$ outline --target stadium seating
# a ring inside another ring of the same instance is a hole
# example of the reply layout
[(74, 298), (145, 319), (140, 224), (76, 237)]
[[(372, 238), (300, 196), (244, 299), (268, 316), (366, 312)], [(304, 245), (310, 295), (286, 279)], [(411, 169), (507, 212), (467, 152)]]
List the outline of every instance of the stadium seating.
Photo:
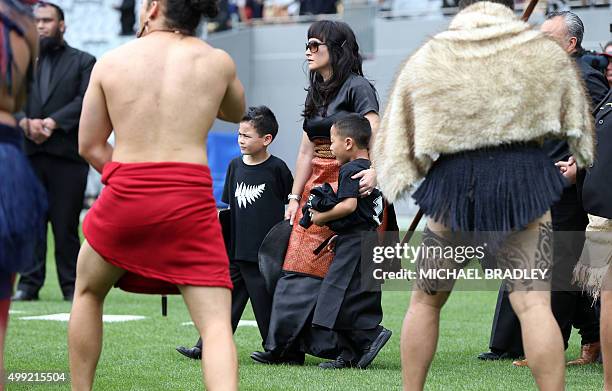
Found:
[(227, 205), (221, 202), (221, 198), (223, 191), (223, 187), (225, 180), (226, 171), (230, 161), (241, 154), (238, 146), (236, 133), (224, 132), (210, 132), (208, 138), (207, 155), (213, 183), (213, 193), (218, 207), (227, 207)]

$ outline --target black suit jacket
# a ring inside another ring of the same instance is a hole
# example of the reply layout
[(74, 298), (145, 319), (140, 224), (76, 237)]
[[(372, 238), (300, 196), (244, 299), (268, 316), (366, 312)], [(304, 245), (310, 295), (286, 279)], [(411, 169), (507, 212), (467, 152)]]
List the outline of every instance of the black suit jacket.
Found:
[(584, 51), (580, 51), (575, 55), (578, 67), (580, 68), (586, 87), (588, 93), (591, 98), (592, 108), (595, 109), (600, 105), (608, 92), (609, 88), (608, 82), (605, 76), (602, 72), (595, 68), (583, 58), (585, 53)]
[(39, 71), (35, 72), (35, 77), (31, 85), (30, 91), (24, 111), (15, 115), (18, 120), (25, 117), (35, 119), (43, 119), (49, 117), (56, 121), (57, 127), (50, 138), (39, 146), (26, 138), (25, 147), (26, 155), (46, 154), (86, 163), (78, 154), (78, 131), (83, 99), (89, 82), (91, 72), (96, 60), (92, 55), (66, 45), (61, 51), (55, 63), (49, 88), (49, 93), (47, 99), (42, 99), (38, 84)]
[[(592, 107), (597, 107), (600, 102), (605, 98), (609, 88), (605, 76), (591, 65), (583, 59), (585, 51), (579, 51), (572, 55), (581, 73), (588, 94), (591, 99), (591, 103)], [(568, 212), (567, 208), (574, 203), (576, 215), (577, 219), (579, 214), (585, 214), (583, 209), (582, 188), (585, 176), (585, 170), (579, 170), (577, 174), (576, 185), (569, 186), (564, 191), (560, 202)], [(569, 146), (566, 141), (549, 140), (544, 143), (544, 147), (548, 154), (555, 162), (560, 161), (567, 161), (570, 156)], [(575, 223), (567, 228), (577, 230)], [(552, 219), (555, 220), (555, 215)], [(584, 219), (586, 222), (586, 215)]]
[(583, 184), (582, 193), (583, 203), (585, 210), (591, 214), (607, 218), (612, 218), (612, 90), (610, 90), (600, 106), (595, 109), (596, 141), (596, 154), (595, 161), (592, 167), (587, 169)]

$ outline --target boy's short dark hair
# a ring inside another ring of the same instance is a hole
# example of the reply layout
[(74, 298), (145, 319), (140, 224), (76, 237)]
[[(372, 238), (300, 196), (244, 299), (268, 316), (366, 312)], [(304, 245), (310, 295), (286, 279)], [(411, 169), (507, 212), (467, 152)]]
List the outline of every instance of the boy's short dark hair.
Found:
[(267, 134), (271, 135), (273, 140), (275, 138), (278, 132), (278, 123), (274, 114), (268, 107), (261, 105), (263, 106), (249, 107), (246, 113), (241, 120), (241, 122), (249, 122), (254, 127), (261, 138)]
[(346, 116), (334, 123), (334, 126), (339, 135), (352, 138), (359, 149), (368, 149), (371, 137), (372, 131), (370, 123), (365, 117), (359, 114), (354, 113)]
[(514, 0), (460, 0), (459, 3), (459, 9), (463, 9), (473, 4), (483, 1), (487, 1), (495, 3), (498, 3), (506, 6), (513, 10), (514, 10)]

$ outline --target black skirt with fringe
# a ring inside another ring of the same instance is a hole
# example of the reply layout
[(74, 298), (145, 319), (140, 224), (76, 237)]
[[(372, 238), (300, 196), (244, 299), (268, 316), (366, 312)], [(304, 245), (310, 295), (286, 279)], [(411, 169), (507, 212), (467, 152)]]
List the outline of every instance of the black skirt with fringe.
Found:
[(38, 242), (43, 239), (45, 228), (44, 221), (47, 211), (47, 196), (45, 191), (31, 167), (30, 163), (22, 150), (22, 131), (18, 128), (0, 124), (0, 271), (5, 273), (26, 272), (34, 265), (34, 250)]
[(553, 203), (559, 200), (567, 182), (553, 162), (539, 144), (533, 142), (502, 145), (440, 156), (430, 169), (425, 179), (412, 196), (426, 215), (443, 224), (452, 231), (483, 233), (482, 240), (487, 240), (490, 250), (497, 248), (510, 232), (524, 229), (528, 224), (548, 211)]

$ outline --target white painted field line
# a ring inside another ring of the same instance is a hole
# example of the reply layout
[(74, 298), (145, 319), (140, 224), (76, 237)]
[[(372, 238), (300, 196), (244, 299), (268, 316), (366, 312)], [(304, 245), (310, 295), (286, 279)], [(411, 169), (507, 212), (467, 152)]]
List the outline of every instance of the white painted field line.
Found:
[[(238, 324), (238, 327), (257, 327), (257, 322), (253, 320), (240, 320)], [(187, 326), (192, 326), (195, 324), (194, 323), (190, 321), (191, 322), (184, 322), (180, 325)]]
[[(21, 320), (38, 320), (57, 321), (68, 322), (70, 314), (68, 313), (58, 313), (54, 314), (35, 316), (28, 316), (18, 318)], [(108, 323), (124, 322), (129, 321), (140, 320), (147, 318), (143, 316), (129, 315), (103, 315), (103, 322)]]

